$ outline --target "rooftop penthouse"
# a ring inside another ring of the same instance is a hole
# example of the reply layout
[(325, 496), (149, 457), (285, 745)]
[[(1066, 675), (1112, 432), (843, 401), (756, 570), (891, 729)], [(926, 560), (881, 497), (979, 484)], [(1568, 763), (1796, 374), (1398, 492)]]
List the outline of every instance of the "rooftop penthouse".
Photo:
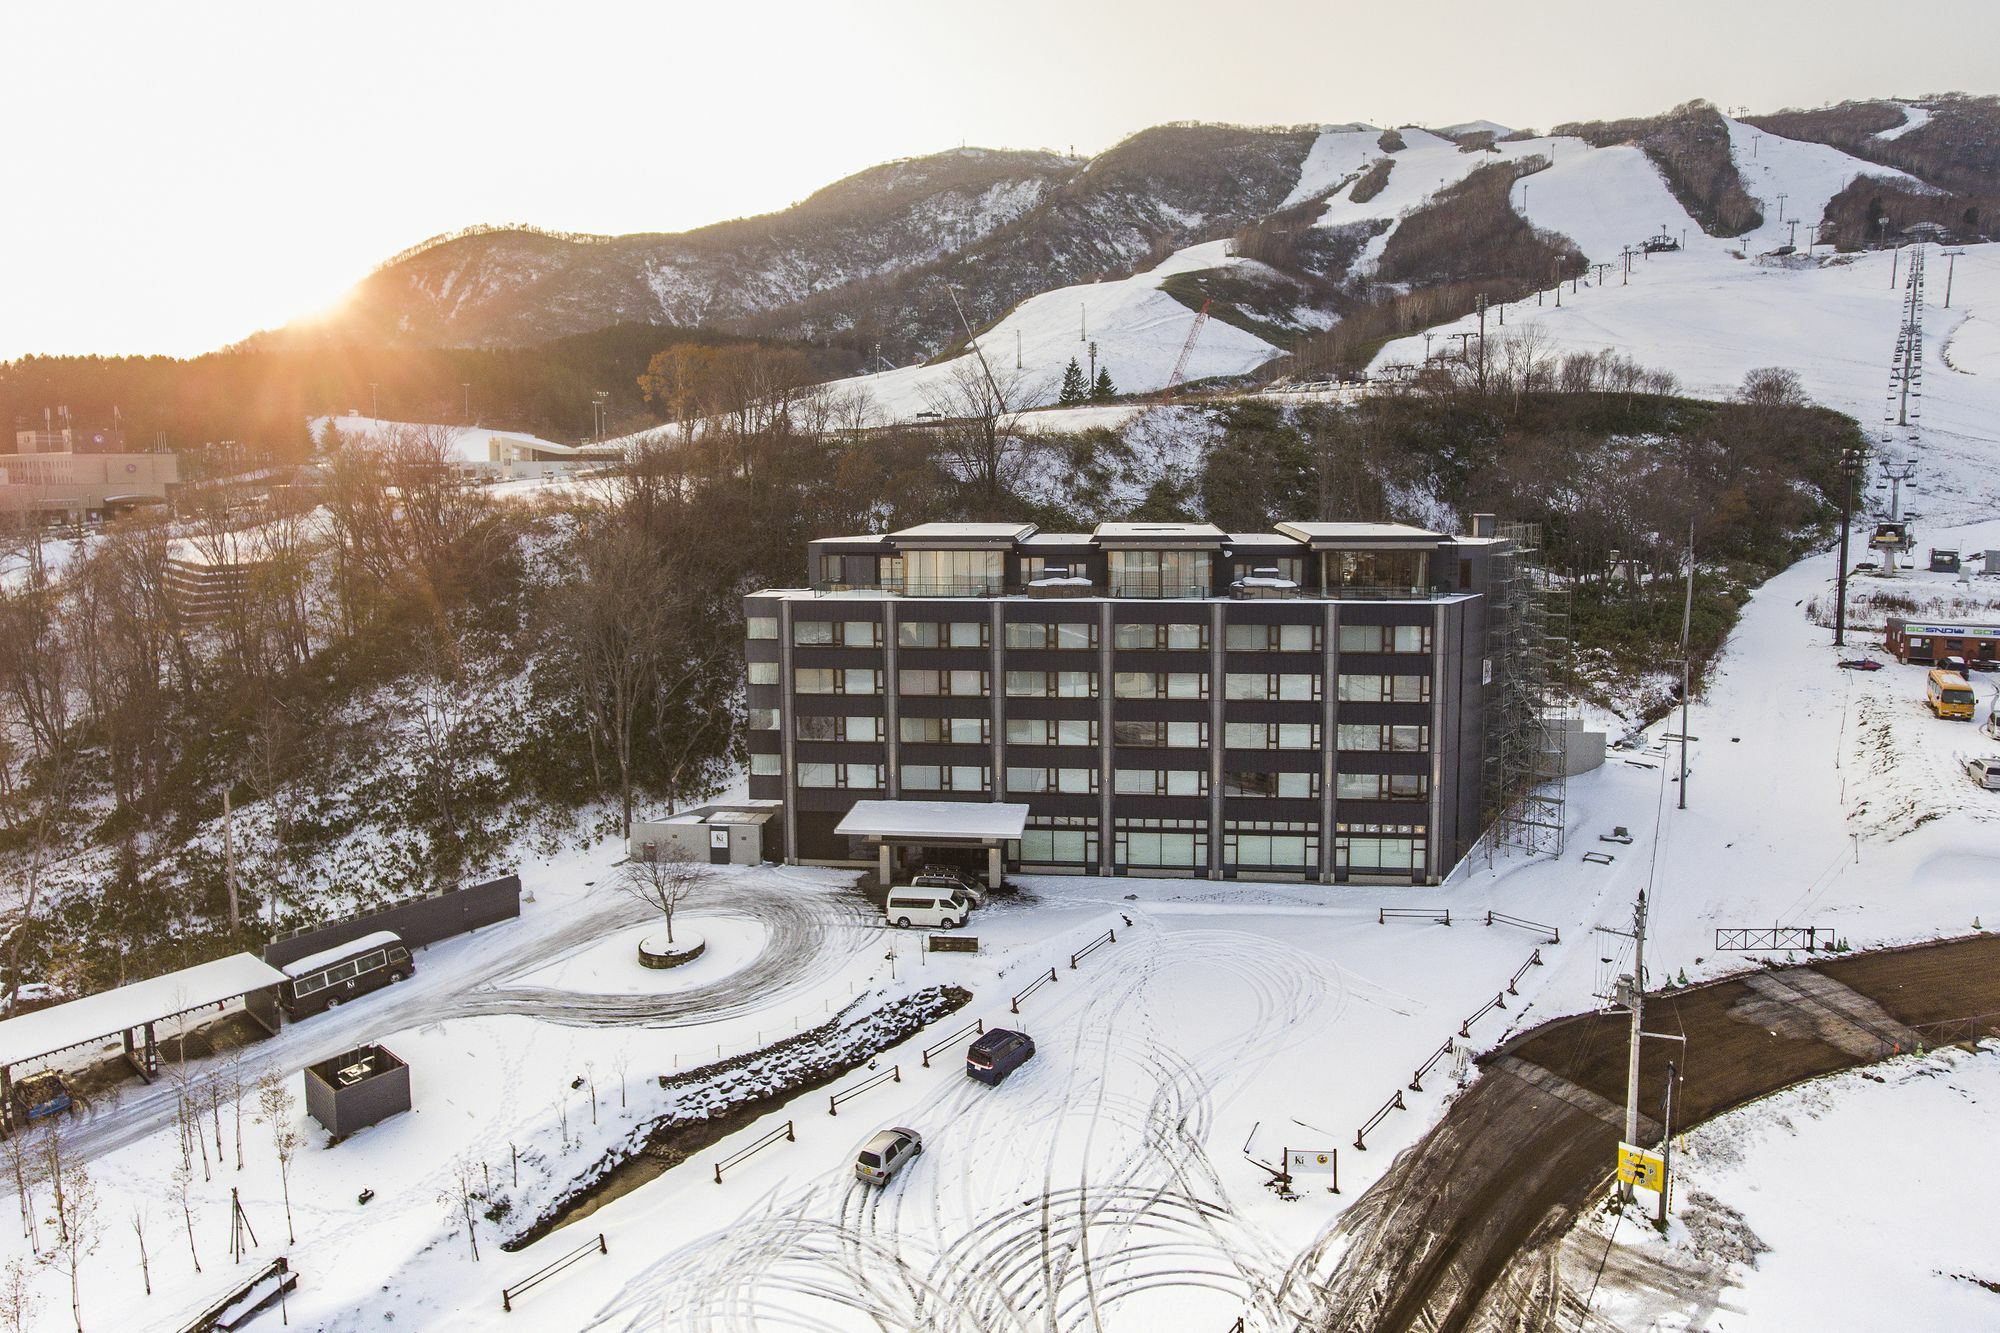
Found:
[(1195, 599), (1317, 598), (1326, 599), (1425, 599), (1462, 593), (1476, 586), (1474, 561), (1497, 542), (1492, 515), (1475, 515), (1472, 536), (1454, 537), (1399, 523), (1286, 522), (1269, 532), (1233, 534), (1205, 522), (1106, 522), (1087, 533), (1043, 533), (1026, 523), (933, 522), (889, 533), (826, 538), (809, 543), (810, 594), (861, 593), (915, 598), (992, 597)]

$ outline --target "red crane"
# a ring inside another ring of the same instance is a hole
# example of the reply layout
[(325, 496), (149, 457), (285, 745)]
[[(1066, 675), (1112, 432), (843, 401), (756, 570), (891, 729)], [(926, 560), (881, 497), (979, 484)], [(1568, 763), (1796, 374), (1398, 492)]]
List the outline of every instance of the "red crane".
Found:
[(1205, 300), (1196, 317), (1164, 390), (1170, 394), (1183, 380), (1190, 360), (1202, 330), (1209, 316), (1210, 301)]

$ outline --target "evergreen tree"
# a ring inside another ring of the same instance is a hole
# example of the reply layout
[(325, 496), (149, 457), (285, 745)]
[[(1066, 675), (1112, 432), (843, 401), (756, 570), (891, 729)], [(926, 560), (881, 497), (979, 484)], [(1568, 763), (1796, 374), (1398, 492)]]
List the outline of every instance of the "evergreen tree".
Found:
[(1075, 404), (1085, 401), (1089, 395), (1084, 372), (1076, 359), (1072, 357), (1064, 373), (1059, 394), (1059, 402), (1065, 405)]
[(1099, 368), (1091, 393), (1091, 398), (1095, 401), (1108, 401), (1116, 396), (1117, 391), (1108, 371), (1108, 365)]

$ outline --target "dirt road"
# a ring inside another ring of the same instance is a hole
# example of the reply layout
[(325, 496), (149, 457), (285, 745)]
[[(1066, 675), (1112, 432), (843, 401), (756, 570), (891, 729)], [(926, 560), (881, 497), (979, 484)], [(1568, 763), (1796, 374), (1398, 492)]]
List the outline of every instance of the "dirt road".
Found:
[[(1575, 1219), (1607, 1186), (1621, 1133), (1628, 1029), (1623, 1014), (1561, 1018), (1523, 1034), (1482, 1059), (1483, 1073), (1432, 1132), (1406, 1152), (1345, 1216), (1336, 1238), (1348, 1247), (1322, 1294), (1320, 1327), (1345, 1333), (1539, 1328), (1563, 1303), (1552, 1255)], [(2000, 1032), (2000, 936), (1976, 936), (1929, 945), (1855, 955), (1741, 975), (1648, 998), (1646, 1030), (1687, 1037), (1644, 1044), (1640, 1107), (1659, 1116), (1669, 1058), (1680, 1067), (1675, 1126), (1683, 1129), (1798, 1082), (1924, 1046)], [(1641, 1137), (1657, 1138), (1660, 1127), (1649, 1119)]]

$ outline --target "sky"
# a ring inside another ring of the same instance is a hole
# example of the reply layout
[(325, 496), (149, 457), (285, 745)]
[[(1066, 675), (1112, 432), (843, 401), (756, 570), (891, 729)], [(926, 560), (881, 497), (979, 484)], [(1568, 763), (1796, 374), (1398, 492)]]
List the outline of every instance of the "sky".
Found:
[(1486, 117), (1519, 128), (1661, 111), (1693, 97), (1760, 110), (1870, 96), (2000, 91), (2000, 7), (1989, 0), (1917, 0), (1888, 20), (1876, 0), (1818, 0), (1813, 4), (1546, 0), (1531, 6), (1440, 0), (1421, 6), (1324, 0), (1138, 0), (619, 2), (255, 4), (30, 3), (0, 3), (0, 168), (0, 361), (31, 353), (199, 353), (333, 305), (344, 291), (401, 247), (474, 223), (521, 223), (588, 232), (669, 231), (782, 208), (838, 178), (879, 162), (966, 144), (1095, 152), (1161, 121), (1448, 123)]

